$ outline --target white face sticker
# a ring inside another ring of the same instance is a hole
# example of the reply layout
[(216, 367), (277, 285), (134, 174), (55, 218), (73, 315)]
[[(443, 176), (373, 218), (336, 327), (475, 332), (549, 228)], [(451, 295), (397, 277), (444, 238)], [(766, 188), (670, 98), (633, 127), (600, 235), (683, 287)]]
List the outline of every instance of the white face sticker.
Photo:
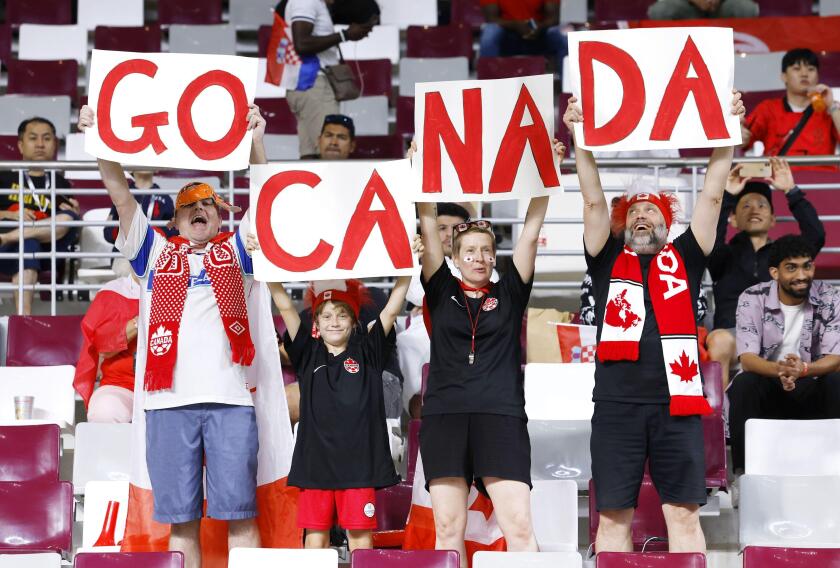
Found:
[(464, 256), (463, 258), (463, 262), (466, 263), (471, 263), (475, 260), (473, 256)]
[(490, 256), (486, 258), (488, 258), (488, 263), (495, 266), (495, 257), (491, 256)]

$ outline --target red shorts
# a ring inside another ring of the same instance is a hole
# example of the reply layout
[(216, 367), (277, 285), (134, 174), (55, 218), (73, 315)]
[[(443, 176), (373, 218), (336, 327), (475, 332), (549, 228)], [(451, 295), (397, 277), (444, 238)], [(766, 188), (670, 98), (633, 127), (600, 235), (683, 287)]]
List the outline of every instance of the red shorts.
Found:
[(352, 530), (374, 530), (377, 526), (375, 515), (375, 490), (371, 488), (355, 488), (343, 490), (300, 489), (298, 501), (298, 528), (317, 530), (328, 530), (334, 525), (337, 518), (339, 524), (342, 528)]

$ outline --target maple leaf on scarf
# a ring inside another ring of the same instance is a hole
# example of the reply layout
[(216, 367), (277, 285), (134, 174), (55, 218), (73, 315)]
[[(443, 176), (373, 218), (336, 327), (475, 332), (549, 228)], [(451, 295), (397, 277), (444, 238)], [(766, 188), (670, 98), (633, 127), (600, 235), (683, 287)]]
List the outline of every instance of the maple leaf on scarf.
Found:
[(682, 382), (691, 382), (698, 373), (698, 367), (696, 362), (691, 362), (684, 350), (679, 358), (670, 364), (671, 372), (679, 377)]

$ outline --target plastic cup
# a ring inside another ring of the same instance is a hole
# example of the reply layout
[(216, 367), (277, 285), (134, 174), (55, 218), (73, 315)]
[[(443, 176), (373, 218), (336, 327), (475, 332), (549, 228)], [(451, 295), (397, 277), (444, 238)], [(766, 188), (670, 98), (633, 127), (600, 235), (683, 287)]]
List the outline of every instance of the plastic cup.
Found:
[(34, 396), (28, 395), (20, 395), (14, 397), (15, 411), (15, 416), (16, 420), (30, 420), (32, 417), (34, 402)]

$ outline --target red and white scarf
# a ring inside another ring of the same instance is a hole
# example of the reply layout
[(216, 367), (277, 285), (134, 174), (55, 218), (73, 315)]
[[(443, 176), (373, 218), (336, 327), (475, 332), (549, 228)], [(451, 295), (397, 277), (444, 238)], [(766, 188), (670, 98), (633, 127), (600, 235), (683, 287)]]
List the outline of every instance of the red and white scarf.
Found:
[[(172, 237), (165, 246), (156, 262), (154, 270), (144, 386), (146, 391), (154, 391), (172, 388), (173, 374), (177, 358), (179, 329), (186, 299), (190, 275), (188, 255), (190, 250), (190, 242), (182, 237)], [(203, 264), (211, 283), (224, 328), (231, 346), (233, 363), (248, 366), (254, 360), (255, 350), (250, 334), (247, 310), (240, 267), (230, 241), (231, 233), (223, 233), (211, 240), (211, 249), (204, 255)]]
[[(684, 263), (679, 252), (669, 243), (652, 259), (648, 272), (648, 288), (661, 339), (670, 396), (670, 415), (711, 414), (712, 410), (703, 395), (699, 366), (696, 322)], [(612, 271), (600, 340), (597, 351), (600, 362), (624, 360), (635, 361), (639, 359), (639, 344), (646, 315), (644, 300), (641, 265), (636, 253), (626, 246), (615, 262)]]

